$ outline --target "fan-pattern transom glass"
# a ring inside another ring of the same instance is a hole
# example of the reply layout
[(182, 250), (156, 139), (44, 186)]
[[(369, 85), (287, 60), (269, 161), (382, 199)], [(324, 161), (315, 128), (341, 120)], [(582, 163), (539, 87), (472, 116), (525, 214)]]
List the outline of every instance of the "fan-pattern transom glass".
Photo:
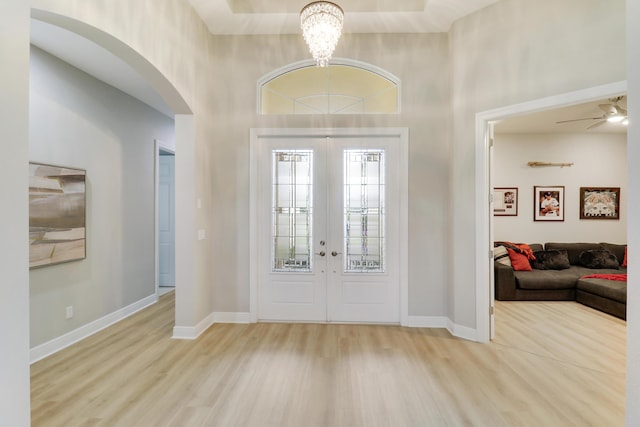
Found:
[(265, 114), (397, 114), (399, 110), (399, 83), (377, 72), (354, 66), (336, 64), (326, 67), (306, 66), (283, 73), (263, 83), (260, 88), (260, 113)]
[(344, 243), (344, 266), (345, 272), (385, 272), (385, 179), (384, 150), (368, 150), (350, 149), (344, 151), (344, 224), (345, 228)]
[(272, 238), (273, 262), (272, 271), (277, 272), (295, 271), (300, 272), (311, 272), (312, 268), (313, 194), (312, 190), (313, 182), (313, 152), (309, 150), (275, 150), (271, 153), (273, 157), (272, 198)]

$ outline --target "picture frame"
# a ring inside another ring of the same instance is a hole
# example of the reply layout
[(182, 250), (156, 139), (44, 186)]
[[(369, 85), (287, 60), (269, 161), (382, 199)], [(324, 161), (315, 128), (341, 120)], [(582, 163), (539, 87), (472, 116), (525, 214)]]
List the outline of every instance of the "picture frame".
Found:
[(495, 187), (493, 194), (493, 205), (494, 203), (493, 212), (494, 216), (518, 216), (518, 187)]
[(565, 187), (563, 186), (534, 186), (534, 221), (564, 221), (565, 213), (564, 199)]
[(82, 169), (30, 162), (29, 167), (29, 269), (43, 267), (82, 259), (86, 259), (86, 171)]
[(597, 219), (620, 220), (620, 187), (580, 187), (580, 219)]

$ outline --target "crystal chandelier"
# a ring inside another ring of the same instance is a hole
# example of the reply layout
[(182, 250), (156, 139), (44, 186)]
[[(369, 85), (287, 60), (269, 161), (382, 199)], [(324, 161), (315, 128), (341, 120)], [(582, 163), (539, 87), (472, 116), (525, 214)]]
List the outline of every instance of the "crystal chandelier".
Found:
[(305, 6), (300, 13), (301, 26), (304, 38), (309, 47), (310, 51), (318, 66), (323, 67), (327, 66), (330, 59), (340, 37), (343, 24), (343, 10), (337, 5), (333, 3), (325, 1), (316, 1)]

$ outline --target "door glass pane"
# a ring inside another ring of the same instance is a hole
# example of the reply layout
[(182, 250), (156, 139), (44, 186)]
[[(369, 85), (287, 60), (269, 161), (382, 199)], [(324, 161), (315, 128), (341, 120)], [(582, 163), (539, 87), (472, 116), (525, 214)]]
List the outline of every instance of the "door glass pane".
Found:
[(313, 154), (312, 150), (273, 150), (272, 155), (273, 166), (272, 187), (272, 272), (312, 272), (312, 234), (313, 194), (312, 190), (313, 180), (312, 172)]
[(344, 272), (385, 272), (385, 217), (385, 179), (384, 150), (372, 150), (352, 149), (344, 151), (344, 224), (345, 228), (344, 243)]

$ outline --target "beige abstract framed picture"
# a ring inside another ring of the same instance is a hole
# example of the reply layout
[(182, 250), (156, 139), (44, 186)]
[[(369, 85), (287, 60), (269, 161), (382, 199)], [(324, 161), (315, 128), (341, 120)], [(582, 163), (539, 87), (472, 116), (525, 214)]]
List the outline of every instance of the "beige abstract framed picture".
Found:
[(86, 258), (86, 170), (30, 162), (29, 167), (29, 268), (42, 267)]

